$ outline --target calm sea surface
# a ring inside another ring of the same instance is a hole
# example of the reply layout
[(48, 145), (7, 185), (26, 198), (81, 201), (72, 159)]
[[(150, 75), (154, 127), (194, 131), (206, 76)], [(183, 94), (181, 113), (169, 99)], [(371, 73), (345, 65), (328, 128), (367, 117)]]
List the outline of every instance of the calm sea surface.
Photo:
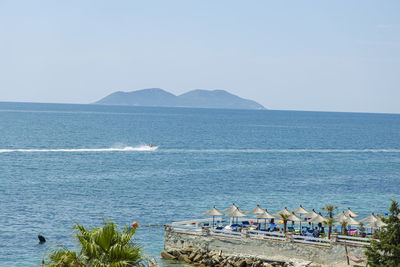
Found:
[[(179, 220), (202, 218), (201, 213), (215, 205), (221, 210), (235, 203), (244, 210), (252, 209), (258, 204), (272, 212), (276, 212), (286, 206), (293, 210), (300, 204), (309, 209), (331, 204), (339, 206), (341, 210), (348, 207), (364, 216), (372, 212), (385, 213), (392, 199), (400, 198), (400, 115), (277, 111), (245, 111), (198, 109), (125, 107), (107, 106), (15, 103), (0, 103), (0, 266), (39, 266), (44, 255), (58, 242), (74, 249), (71, 229), (75, 222), (90, 226), (100, 226), (105, 217), (123, 226), (136, 221), (140, 224), (163, 224)], [(134, 236), (142, 244), (147, 254), (157, 256), (163, 247), (163, 227), (140, 228)], [(44, 245), (38, 245), (37, 236), (40, 232), (49, 241)], [(147, 143), (157, 145), (158, 149), (148, 152), (144, 147)]]

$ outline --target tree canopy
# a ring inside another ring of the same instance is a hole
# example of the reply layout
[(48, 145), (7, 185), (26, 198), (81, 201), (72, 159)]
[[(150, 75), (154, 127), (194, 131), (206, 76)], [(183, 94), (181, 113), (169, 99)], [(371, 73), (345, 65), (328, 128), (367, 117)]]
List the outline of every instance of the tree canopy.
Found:
[(370, 245), (367, 249), (365, 253), (367, 257), (368, 264), (373, 267), (378, 266), (400, 266), (400, 220), (399, 216), (400, 212), (399, 205), (395, 200), (393, 200), (390, 207), (389, 211), (390, 211), (388, 218), (382, 218), (382, 221), (388, 225), (383, 228), (383, 230), (377, 233), (377, 237), (379, 241), (372, 240)]

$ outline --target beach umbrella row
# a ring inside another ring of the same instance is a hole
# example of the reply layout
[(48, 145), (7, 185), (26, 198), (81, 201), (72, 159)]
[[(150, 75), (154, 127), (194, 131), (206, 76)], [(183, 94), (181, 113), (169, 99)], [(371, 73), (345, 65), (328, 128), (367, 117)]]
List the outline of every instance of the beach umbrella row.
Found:
[[(300, 227), (303, 219), (295, 215), (296, 214), (302, 215), (303, 217), (307, 219), (307, 222), (315, 224), (323, 223), (327, 223), (328, 219), (320, 214), (319, 214), (313, 209), (309, 212), (300, 205), (296, 210), (290, 211), (286, 207), (280, 211), (274, 214), (269, 213), (268, 211), (261, 208), (259, 204), (255, 208), (247, 212), (248, 213), (255, 214), (253, 218), (261, 219), (265, 219), (265, 224), (267, 219), (283, 219), (287, 221), (300, 222)], [(348, 225), (355, 226), (360, 225), (360, 223), (364, 223), (368, 227), (382, 227), (386, 225), (381, 219), (373, 214), (373, 213), (367, 217), (359, 221), (355, 220), (354, 217), (359, 217), (359, 215), (354, 212), (349, 208), (348, 209), (338, 214), (334, 219), (336, 223), (334, 225), (340, 225), (344, 223)], [(205, 215), (213, 216), (213, 226), (215, 216), (223, 216), (236, 218), (241, 217), (247, 217), (246, 212), (242, 210), (237, 206), (233, 203), (230, 207), (224, 210), (225, 214), (214, 207), (208, 211), (203, 213)], [(400, 215), (397, 216), (400, 218)]]

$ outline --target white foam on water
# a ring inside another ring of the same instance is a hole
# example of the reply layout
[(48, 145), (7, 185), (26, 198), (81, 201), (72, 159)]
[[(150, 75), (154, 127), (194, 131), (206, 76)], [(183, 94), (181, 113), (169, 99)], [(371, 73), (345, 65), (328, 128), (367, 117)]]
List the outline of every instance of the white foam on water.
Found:
[(158, 148), (158, 146), (151, 146), (144, 145), (140, 146), (134, 147), (129, 146), (114, 148), (82, 148), (68, 149), (64, 148), (54, 149), (0, 149), (0, 153), (22, 152), (26, 152), (30, 153), (35, 152), (125, 152), (134, 151), (138, 152), (145, 151), (156, 151)]

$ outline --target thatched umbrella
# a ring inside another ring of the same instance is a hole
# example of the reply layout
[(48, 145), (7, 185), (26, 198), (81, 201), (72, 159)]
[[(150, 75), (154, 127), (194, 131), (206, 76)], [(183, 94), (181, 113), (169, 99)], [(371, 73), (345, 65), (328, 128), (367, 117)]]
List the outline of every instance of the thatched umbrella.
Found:
[(318, 215), (308, 221), (309, 222), (311, 222), (313, 227), (314, 227), (314, 224), (318, 224), (322, 223), (327, 224), (329, 219), (319, 214)]
[[(292, 211), (295, 214), (299, 214), (301, 217), (301, 215), (305, 216), (305, 215), (310, 213), (310, 211), (308, 211), (302, 207), (302, 206), (301, 204), (298, 208)], [(300, 233), (301, 231), (302, 227), (301, 225), (301, 221), (300, 223)]]
[(312, 218), (307, 222), (316, 223), (314, 224), (324, 223), (328, 221), (329, 220), (325, 217), (319, 214), (313, 218)]
[(312, 209), (312, 211), (304, 215), (305, 218), (311, 219), (318, 216), (319, 214), (314, 211), (316, 210)]
[(295, 213), (290, 212), (287, 214), (286, 214), (283, 212), (281, 213), (274, 214), (275, 217), (283, 220), (284, 224), (284, 230), (286, 233), (286, 227), (287, 221), (300, 222), (303, 220), (301, 219), (294, 214)]
[(299, 208), (296, 209), (292, 211), (293, 213), (298, 214), (306, 214), (310, 213), (310, 212), (303, 208), (301, 204), (299, 207)]
[(359, 221), (359, 222), (364, 223), (365, 223), (367, 227), (374, 228), (380, 228), (387, 225), (387, 224), (382, 221), (380, 217), (376, 216), (372, 213), (369, 216)]
[(341, 216), (341, 218), (337, 220), (338, 221), (334, 224), (337, 225), (343, 225), (345, 223), (346, 225), (355, 226), (360, 225), (360, 222), (357, 221), (350, 216), (349, 216), (343, 215), (345, 216)]
[(352, 225), (355, 226), (360, 225), (360, 223), (350, 216), (349, 216), (346, 221), (348, 225)]
[(247, 212), (247, 213), (256, 214), (260, 214), (264, 212), (266, 210), (264, 210), (260, 207), (261, 206), (257, 204), (256, 208), (255, 208), (252, 210)]
[(272, 214), (276, 217), (280, 217), (281, 214), (289, 216), (292, 214), (291, 212), (287, 210), (287, 207), (285, 207), (285, 208), (278, 212), (274, 214)]
[(275, 217), (266, 210), (264, 210), (263, 213), (257, 214), (255, 217), (255, 218), (260, 219), (265, 219), (265, 229), (266, 227), (266, 220), (269, 219), (274, 219)]
[(237, 207), (239, 206), (236, 206), (233, 202), (231, 206), (232, 207), (226, 208), (228, 209), (223, 210), (223, 212), (230, 213), (236, 210), (236, 209), (242, 212), (243, 213), (245, 212)]
[(335, 217), (334, 218), (335, 221), (339, 221), (348, 217), (348, 215), (346, 215), (344, 211), (340, 213)]
[(357, 221), (350, 216), (343, 216), (337, 220), (336, 225), (340, 225), (344, 222), (346, 222), (347, 225), (358, 225), (361, 223)]
[(349, 216), (349, 215), (354, 218), (357, 217), (361, 216), (359, 215), (354, 212), (349, 208), (345, 211), (344, 210), (345, 215)]
[(223, 216), (224, 214), (216, 209), (215, 205), (213, 208), (208, 211), (203, 213), (205, 215), (213, 216), (213, 228), (214, 226), (214, 220), (215, 216)]
[(378, 221), (378, 217), (373, 214), (375, 213), (370, 213), (372, 214), (367, 217), (361, 220), (359, 220), (359, 222), (364, 223), (366, 224), (371, 223)]
[(240, 217), (245, 217), (249, 216), (243, 213), (243, 212), (238, 209), (237, 209), (233, 211), (224, 215), (225, 216), (230, 217), (234, 217), (232, 218), (237, 217), (237, 218)]
[(366, 226), (368, 227), (375, 228), (380, 228), (388, 225), (385, 223), (380, 219), (376, 220), (378, 221), (368, 223)]

